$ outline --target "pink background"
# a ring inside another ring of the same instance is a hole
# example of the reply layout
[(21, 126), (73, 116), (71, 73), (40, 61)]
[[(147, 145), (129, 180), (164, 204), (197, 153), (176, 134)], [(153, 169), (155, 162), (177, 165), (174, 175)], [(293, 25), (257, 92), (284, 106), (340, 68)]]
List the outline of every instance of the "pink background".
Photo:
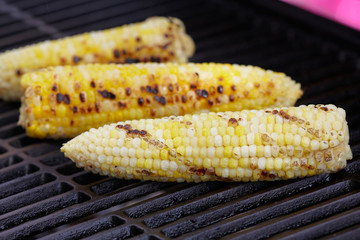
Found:
[(333, 20), (358, 30), (360, 30), (360, 0), (281, 0), (287, 3), (297, 6), (314, 13)]

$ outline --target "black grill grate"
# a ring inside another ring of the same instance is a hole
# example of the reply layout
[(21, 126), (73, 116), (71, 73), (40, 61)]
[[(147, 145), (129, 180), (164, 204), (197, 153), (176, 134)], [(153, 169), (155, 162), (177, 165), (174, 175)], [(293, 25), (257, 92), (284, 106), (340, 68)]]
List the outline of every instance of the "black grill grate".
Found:
[(27, 137), (22, 129), (16, 125), (19, 103), (0, 102), (0, 239), (81, 239), (124, 239), (128, 238), (145, 239), (208, 239), (212, 238), (237, 239), (257, 239), (270, 237), (276, 239), (313, 239), (318, 238), (355, 239), (360, 237), (360, 114), (358, 110), (360, 87), (358, 80), (360, 76), (359, 33), (275, 1), (212, 1), (198, 0), (188, 1), (144, 0), (134, 1), (54, 0), (0, 0), (0, 51), (21, 46), (38, 41), (91, 30), (107, 28), (144, 19), (149, 16), (158, 15), (176, 16), (182, 19), (197, 45), (197, 51), (192, 61), (208, 61), (250, 64), (285, 72), (301, 83), (306, 93), (298, 104), (321, 103), (333, 103), (347, 110), (354, 159), (339, 173), (283, 182), (177, 184), (119, 180), (88, 173), (79, 169), (59, 152), (61, 142), (35, 140)]

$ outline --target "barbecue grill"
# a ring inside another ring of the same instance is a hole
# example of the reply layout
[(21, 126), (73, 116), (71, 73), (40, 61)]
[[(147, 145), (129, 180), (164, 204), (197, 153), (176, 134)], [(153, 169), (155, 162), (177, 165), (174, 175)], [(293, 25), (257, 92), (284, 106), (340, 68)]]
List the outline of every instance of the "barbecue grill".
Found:
[(348, 28), (277, 1), (216, 1), (194, 0), (190, 1), (142, 0), (138, 1), (46, 0), (0, 0), (0, 51), (40, 41), (93, 30), (108, 28), (127, 23), (140, 21), (149, 16), (161, 15), (178, 17), (184, 21), (188, 32), (196, 42), (197, 50), (191, 62), (222, 62), (257, 65), (261, 67), (284, 72), (302, 84), (305, 94), (297, 104), (332, 103), (346, 110), (350, 129), (350, 142), (354, 157), (345, 169), (335, 174), (330, 174), (295, 180), (272, 182), (234, 183), (212, 182), (195, 184), (128, 181), (106, 177), (86, 172), (78, 168), (59, 151), (61, 141), (39, 140), (28, 138), (22, 128), (17, 126), (19, 103), (0, 102), (0, 239), (114, 239), (211, 239), (215, 238), (232, 239), (257, 239), (270, 237), (276, 239), (360, 239), (360, 114), (358, 110), (360, 99), (360, 59), (359, 55), (360, 33)]

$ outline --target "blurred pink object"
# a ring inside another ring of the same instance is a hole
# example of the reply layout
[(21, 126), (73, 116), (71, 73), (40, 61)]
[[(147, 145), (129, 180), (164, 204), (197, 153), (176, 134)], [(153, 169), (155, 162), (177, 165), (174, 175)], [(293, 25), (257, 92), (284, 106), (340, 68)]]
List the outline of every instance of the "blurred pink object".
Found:
[(327, 18), (334, 20), (338, 22), (356, 29), (360, 31), (360, 0), (281, 0), (293, 5), (295, 5), (309, 11)]

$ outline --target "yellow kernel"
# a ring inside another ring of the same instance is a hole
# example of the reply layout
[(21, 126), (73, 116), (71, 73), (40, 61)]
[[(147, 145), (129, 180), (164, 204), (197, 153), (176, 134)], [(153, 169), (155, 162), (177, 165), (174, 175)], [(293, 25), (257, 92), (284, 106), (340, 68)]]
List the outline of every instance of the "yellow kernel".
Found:
[(209, 158), (204, 158), (203, 163), (203, 167), (206, 168), (210, 168), (212, 166), (211, 163), (211, 159)]
[(249, 158), (241, 158), (240, 157), (239, 162), (240, 167), (245, 168), (243, 169), (249, 168), (249, 164), (250, 164)]
[(144, 149), (140, 148), (136, 149), (136, 157), (139, 158), (143, 158), (144, 156)]
[(240, 146), (239, 145), (239, 137), (234, 135), (232, 137), (231, 135), (230, 145), (234, 147)]
[(282, 125), (278, 123), (277, 122), (274, 126), (274, 132), (278, 133), (282, 133)]
[(210, 129), (208, 128), (203, 128), (202, 131), (202, 136), (206, 137), (212, 135), (210, 133)]
[(282, 159), (280, 158), (275, 158), (274, 163), (274, 168), (277, 170), (281, 170), (282, 168), (283, 162), (282, 164)]
[(286, 123), (284, 123), (282, 127), (283, 127), (282, 132), (285, 133), (289, 133), (291, 129), (290, 128), (290, 124)]
[(121, 160), (120, 157), (114, 157), (113, 160), (113, 165), (118, 166), (121, 164)]
[(256, 156), (259, 157), (263, 157), (264, 155), (264, 146), (262, 145), (260, 145), (256, 147)]
[(238, 166), (238, 160), (234, 159), (229, 159), (228, 166), (231, 168), (237, 168)]
[(307, 137), (302, 137), (301, 142), (301, 146), (305, 148), (309, 147), (310, 143), (310, 139)]
[(143, 168), (144, 166), (144, 162), (145, 162), (143, 158), (139, 158), (137, 161), (136, 166), (139, 168)]
[(284, 138), (284, 134), (280, 133), (279, 135), (278, 133), (277, 140), (277, 144), (280, 146), (284, 146), (285, 144)]
[(233, 136), (235, 134), (234, 127), (226, 127), (226, 134), (230, 136)]
[(220, 158), (224, 157), (224, 148), (222, 147), (219, 147), (215, 148), (215, 153), (216, 157)]
[(207, 139), (207, 147), (213, 147), (215, 144), (214, 137), (212, 136), (208, 136)]
[(151, 159), (146, 159), (145, 162), (145, 166), (144, 164), (145, 168), (150, 169), (152, 169), (153, 164), (153, 160)]
[(204, 136), (200, 136), (198, 139), (198, 143), (199, 147), (205, 147), (206, 145), (206, 137)]
[(228, 135), (224, 135), (222, 141), (223, 145), (225, 146), (229, 146), (230, 145), (231, 137)]
[(256, 132), (254, 141), (255, 145), (262, 145), (262, 133), (257, 133)]
[(159, 159), (155, 159), (154, 161), (153, 159), (153, 167), (155, 170), (159, 170), (160, 168), (161, 161)]
[(294, 144), (293, 143), (293, 134), (292, 134), (288, 132), (286, 132), (285, 135), (285, 144), (290, 145)]
[(223, 168), (227, 168), (228, 167), (229, 159), (227, 158), (221, 158), (220, 161), (220, 167)]
[(150, 146), (149, 145), (148, 142), (147, 142), (143, 140), (141, 140), (140, 145), (141, 148), (146, 149)]
[(235, 133), (237, 136), (241, 136), (245, 134), (245, 127), (240, 125), (235, 128)]
[(234, 149), (230, 146), (226, 146), (224, 149), (224, 156), (227, 157), (232, 157), (232, 149)]
[(211, 162), (211, 166), (215, 168), (219, 167), (220, 161), (220, 159), (218, 158), (213, 158)]
[(181, 145), (181, 140), (182, 142), (181, 137), (177, 136), (179, 137), (175, 137), (173, 140), (173, 146), (176, 148)]
[(242, 146), (247, 145), (247, 139), (246, 135), (243, 135), (239, 137), (239, 145)]
[(286, 177), (289, 178), (293, 178), (295, 174), (294, 175), (294, 171), (289, 170), (291, 171), (286, 171)]
[(168, 150), (166, 149), (161, 149), (160, 154), (160, 159), (165, 160), (169, 159), (168, 158)]
[(268, 116), (267, 117), (267, 122), (268, 124), (272, 124), (272, 126), (275, 122), (275, 116), (271, 115), (270, 115)]
[(179, 146), (176, 150), (179, 155), (180, 153), (180, 156), (185, 156), (185, 150), (186, 150), (184, 146)]

